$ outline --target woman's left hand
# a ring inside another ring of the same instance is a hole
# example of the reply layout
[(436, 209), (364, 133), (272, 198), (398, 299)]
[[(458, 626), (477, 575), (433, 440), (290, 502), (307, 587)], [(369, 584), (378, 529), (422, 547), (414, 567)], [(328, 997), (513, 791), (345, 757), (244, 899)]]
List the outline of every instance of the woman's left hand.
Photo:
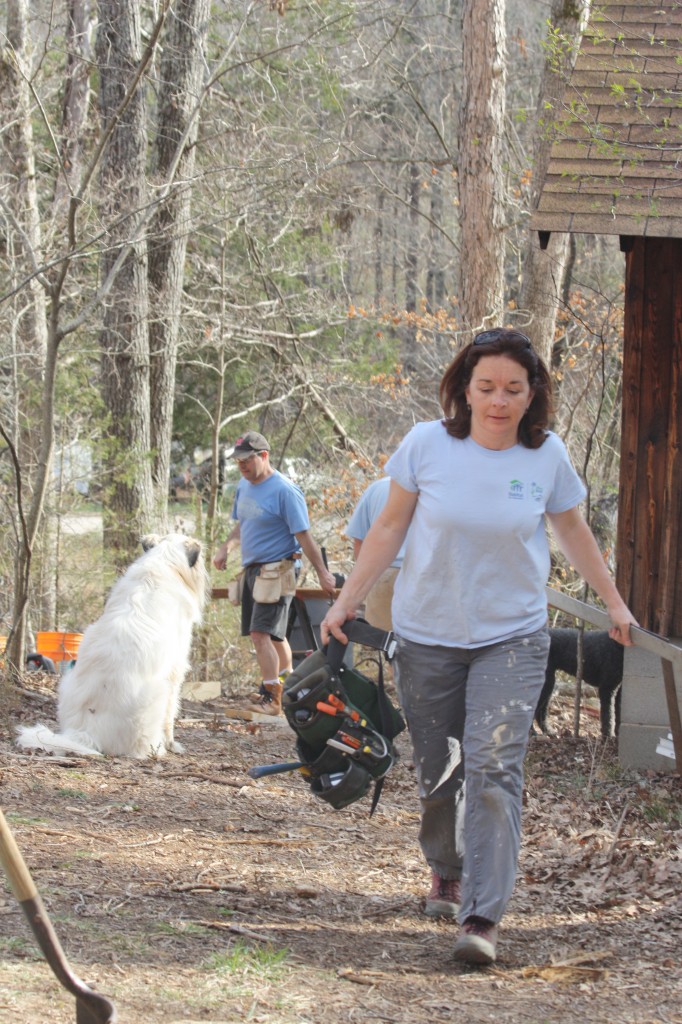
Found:
[(630, 625), (638, 625), (637, 621), (624, 603), (612, 608), (607, 608), (612, 625), (608, 632), (610, 637), (624, 646), (633, 646), (630, 630)]
[(322, 622), (320, 628), (321, 637), (323, 645), (327, 644), (331, 636), (335, 637), (338, 640), (344, 645), (348, 643), (348, 639), (342, 628), (347, 620), (355, 618), (355, 613), (344, 608), (338, 599), (330, 608)]

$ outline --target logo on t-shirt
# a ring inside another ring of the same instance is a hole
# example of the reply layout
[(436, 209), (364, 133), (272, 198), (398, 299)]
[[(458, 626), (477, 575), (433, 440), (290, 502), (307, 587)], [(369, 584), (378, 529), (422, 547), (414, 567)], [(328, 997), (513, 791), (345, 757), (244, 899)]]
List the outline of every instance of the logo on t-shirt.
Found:
[[(512, 479), (509, 484), (508, 498), (516, 500), (523, 500), (525, 496), (525, 486), (523, 482), (517, 479)], [(543, 500), (544, 490), (542, 486), (533, 481), (530, 485), (529, 489), (530, 493), (530, 498), (537, 503)]]

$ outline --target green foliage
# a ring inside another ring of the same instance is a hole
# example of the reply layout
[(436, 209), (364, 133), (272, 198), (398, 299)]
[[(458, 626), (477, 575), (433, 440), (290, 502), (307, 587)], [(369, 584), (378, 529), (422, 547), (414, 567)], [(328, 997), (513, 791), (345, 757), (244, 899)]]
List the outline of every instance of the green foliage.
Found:
[(682, 828), (682, 808), (678, 800), (671, 795), (663, 794), (659, 796), (648, 795), (645, 791), (641, 791), (644, 798), (642, 812), (646, 820), (654, 824), (661, 824), (673, 829)]
[(230, 949), (223, 953), (215, 953), (204, 962), (204, 967), (208, 970), (228, 975), (249, 976), (253, 975), (257, 977), (262, 975), (270, 980), (282, 977), (284, 967), (289, 955), (288, 949), (277, 949), (270, 945), (251, 947), (239, 938)]
[[(547, 31), (546, 36), (542, 44), (546, 59), (552, 71), (557, 74), (563, 74), (567, 66), (573, 63), (573, 55), (575, 48), (575, 44), (572, 38), (568, 37), (565, 33), (548, 19), (545, 24)], [(578, 12), (574, 14), (577, 21)]]

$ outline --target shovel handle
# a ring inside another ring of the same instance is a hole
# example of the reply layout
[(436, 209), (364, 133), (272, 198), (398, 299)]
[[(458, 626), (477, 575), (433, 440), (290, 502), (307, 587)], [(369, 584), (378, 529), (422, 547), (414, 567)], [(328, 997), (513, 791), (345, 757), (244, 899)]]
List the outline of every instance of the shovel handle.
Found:
[(0, 858), (14, 893), (28, 920), (37, 941), (61, 983), (71, 991), (83, 984), (72, 972), (67, 962), (58, 938), (52, 926), (21, 853), (0, 808)]
[(27, 899), (35, 899), (37, 891), (34, 883), (12, 833), (0, 808), (0, 860), (17, 900), (21, 902)]
[(14, 837), (0, 807), (0, 860), (16, 897), (21, 906), (36, 939), (51, 969), (62, 986), (76, 996), (77, 1024), (116, 1024), (116, 1010), (110, 1000), (90, 988), (73, 971), (66, 957)]

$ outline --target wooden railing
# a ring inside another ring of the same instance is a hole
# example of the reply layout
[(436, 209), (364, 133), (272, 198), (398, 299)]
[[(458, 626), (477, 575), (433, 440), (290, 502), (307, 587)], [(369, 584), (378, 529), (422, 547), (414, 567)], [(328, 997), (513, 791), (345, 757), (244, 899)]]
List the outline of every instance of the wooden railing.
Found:
[[(675, 682), (675, 670), (682, 679), (682, 648), (657, 634), (637, 626), (632, 626), (630, 631), (633, 644), (660, 657), (664, 682), (666, 699), (675, 756), (677, 772), (682, 776), (682, 722)], [(608, 614), (601, 609), (547, 587), (546, 592), (549, 606), (608, 631), (612, 624)]]
[[(682, 776), (682, 722), (675, 682), (675, 669), (682, 679), (682, 648), (662, 637), (639, 626), (632, 626), (631, 637), (635, 645), (658, 656), (661, 660), (667, 706), (673, 741), (677, 772)], [(548, 604), (567, 614), (605, 630), (611, 628), (611, 622), (607, 613), (601, 609), (547, 587), (546, 592)], [(322, 590), (299, 588), (296, 592), (296, 597), (304, 610), (306, 600), (325, 598), (329, 597)], [(227, 588), (212, 588), (212, 599), (227, 599)]]

